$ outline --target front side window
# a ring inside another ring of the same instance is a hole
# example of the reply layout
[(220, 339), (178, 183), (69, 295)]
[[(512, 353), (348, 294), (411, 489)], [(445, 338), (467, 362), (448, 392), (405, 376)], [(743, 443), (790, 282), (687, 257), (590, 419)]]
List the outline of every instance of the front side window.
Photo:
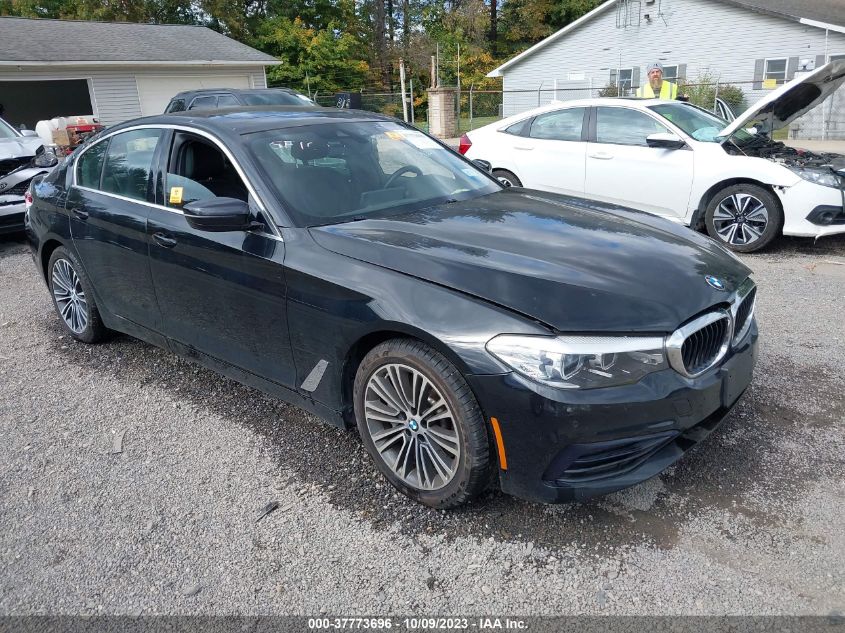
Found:
[(79, 159), (77, 165), (77, 179), (76, 183), (80, 186), (95, 189), (100, 189), (100, 180), (105, 154), (109, 141), (105, 140), (95, 145), (83, 153)]
[(232, 95), (228, 94), (218, 96), (217, 106), (220, 108), (237, 106), (240, 105), (236, 98)]
[(217, 96), (205, 96), (203, 97), (198, 97), (194, 99), (190, 106), (189, 110), (198, 109), (215, 109), (217, 105)]
[(646, 114), (629, 108), (603, 107), (598, 107), (596, 115), (596, 142), (601, 143), (624, 145), (634, 145), (647, 146), (646, 138), (650, 135), (657, 133), (667, 133), (668, 129)]
[(787, 65), (787, 59), (783, 58), (784, 59), (767, 59), (765, 63), (765, 68), (764, 79), (769, 80), (775, 80), (777, 84), (782, 84), (786, 81)]
[(246, 105), (255, 106), (290, 105), (316, 105), (313, 101), (304, 95), (278, 90), (271, 90), (267, 91), (247, 92), (240, 95)]
[(250, 151), (279, 200), (297, 226), (306, 227), (417, 212), (441, 204), (474, 198), (502, 190), (499, 185), (479, 169), (465, 161), (423, 133), (397, 123), (374, 121), (317, 124), (267, 131), (245, 135)]
[(165, 183), (165, 206), (181, 209), (188, 203), (220, 197), (228, 197), (248, 201), (248, 191), (232, 163), (215, 144), (199, 136), (188, 133), (179, 132), (174, 135), (173, 145)]
[(570, 108), (538, 115), (532, 122), (530, 132), (532, 138), (568, 141), (581, 141), (582, 130), (585, 108)]
[(151, 172), (154, 153), (163, 131), (158, 129), (139, 129), (113, 135), (109, 142), (102, 174), (102, 191), (144, 201), (148, 200), (148, 192), (151, 181)]

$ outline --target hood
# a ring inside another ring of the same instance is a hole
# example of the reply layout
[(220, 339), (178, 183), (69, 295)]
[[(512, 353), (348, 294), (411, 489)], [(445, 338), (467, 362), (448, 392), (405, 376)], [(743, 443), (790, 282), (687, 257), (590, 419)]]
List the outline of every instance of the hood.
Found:
[(738, 116), (717, 135), (721, 137), (728, 137), (740, 129), (748, 127), (755, 122), (760, 122), (755, 126), (759, 132), (768, 134), (787, 125), (795, 119), (817, 106), (845, 82), (845, 60), (836, 60), (802, 76), (798, 77), (776, 89)]
[(17, 137), (13, 138), (0, 138), (0, 160), (34, 156), (38, 148), (43, 145), (43, 140), (38, 137)]
[[(309, 229), (315, 241), (327, 250), (429, 281), (503, 306), (563, 332), (670, 332), (697, 313), (724, 301), (751, 271), (713, 241), (686, 228), (648, 214), (580, 199), (513, 188), (468, 201), (448, 204), (389, 219), (372, 219)], [(713, 290), (704, 279), (709, 274), (723, 279), (726, 291)]]

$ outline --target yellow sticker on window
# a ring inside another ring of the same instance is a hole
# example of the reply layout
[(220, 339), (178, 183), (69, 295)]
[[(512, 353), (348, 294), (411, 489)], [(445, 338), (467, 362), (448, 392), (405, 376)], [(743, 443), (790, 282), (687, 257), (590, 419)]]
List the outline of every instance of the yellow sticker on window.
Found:
[(183, 197), (183, 187), (177, 187), (173, 186), (175, 187), (171, 187), (169, 197), (169, 204), (181, 204)]
[(386, 131), (385, 134), (387, 137), (393, 140), (402, 140), (404, 139), (404, 135), (400, 132), (396, 131)]
[(763, 88), (766, 89), (775, 89), (777, 86), (777, 80), (775, 79), (765, 79), (763, 82)]

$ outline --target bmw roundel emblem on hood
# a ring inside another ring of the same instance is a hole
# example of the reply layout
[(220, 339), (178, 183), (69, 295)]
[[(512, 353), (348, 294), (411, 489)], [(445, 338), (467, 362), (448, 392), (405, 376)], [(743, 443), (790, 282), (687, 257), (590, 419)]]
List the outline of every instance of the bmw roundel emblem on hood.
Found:
[(712, 287), (718, 290), (725, 290), (726, 286), (723, 280), (711, 275), (707, 275), (705, 278), (706, 282)]

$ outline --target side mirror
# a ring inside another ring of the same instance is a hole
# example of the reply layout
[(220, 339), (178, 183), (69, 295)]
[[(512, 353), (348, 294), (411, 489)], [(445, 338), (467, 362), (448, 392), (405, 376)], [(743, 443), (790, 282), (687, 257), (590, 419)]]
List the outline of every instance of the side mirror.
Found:
[(669, 133), (657, 133), (647, 136), (646, 140), (649, 147), (668, 149), (678, 149), (682, 148), (686, 145), (685, 141), (675, 134)]
[(36, 137), (39, 135), (34, 130), (30, 130), (25, 128), (20, 130), (22, 136), (27, 137)]
[(488, 173), (492, 173), (492, 164), (488, 161), (481, 159), (473, 159), (472, 161), (476, 166), (480, 168), (484, 171)]
[(251, 212), (247, 202), (232, 198), (221, 197), (196, 201), (188, 203), (183, 206), (183, 212), (189, 224), (194, 228), (201, 230), (215, 232), (240, 231), (249, 229), (251, 224)]

